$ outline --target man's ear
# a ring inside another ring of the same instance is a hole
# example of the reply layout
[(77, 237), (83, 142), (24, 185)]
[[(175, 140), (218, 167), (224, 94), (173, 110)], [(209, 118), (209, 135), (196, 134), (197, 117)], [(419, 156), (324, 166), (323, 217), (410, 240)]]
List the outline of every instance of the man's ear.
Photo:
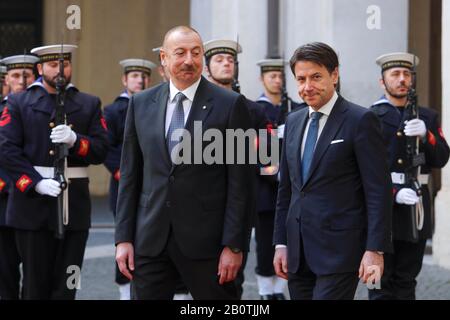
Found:
[(382, 76), (379, 80), (379, 85), (380, 83), (381, 88), (386, 89), (385, 82), (383, 77)]
[(37, 66), (37, 70), (39, 75), (42, 76), (43, 72), (43, 64), (39, 63), (35, 66)]
[(161, 65), (165, 67), (166, 65), (166, 60), (165, 62), (166, 56), (166, 54), (164, 50), (162, 48), (160, 51), (160, 57)]
[(207, 77), (211, 77), (211, 75), (208, 67), (205, 65), (204, 68), (204, 72), (206, 73)]
[(123, 74), (121, 78), (122, 83), (124, 87), (127, 87), (127, 75), (125, 74)]
[(333, 81), (333, 83), (336, 87), (339, 81), (339, 70), (337, 66), (332, 72), (331, 74)]

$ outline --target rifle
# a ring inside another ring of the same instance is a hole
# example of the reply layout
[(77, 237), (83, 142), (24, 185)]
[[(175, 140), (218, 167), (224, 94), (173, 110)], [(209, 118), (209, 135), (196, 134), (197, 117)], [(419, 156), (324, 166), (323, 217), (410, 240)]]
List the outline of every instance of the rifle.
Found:
[[(142, 83), (141, 88), (142, 91), (145, 90), (145, 80), (144, 71), (141, 71), (141, 79)], [(144, 61), (142, 61), (142, 64), (144, 68)]]
[[(422, 229), (423, 223), (423, 208), (421, 204), (422, 198), (421, 199), (422, 193), (421, 186), (418, 180), (419, 171), (421, 165), (425, 164), (425, 157), (424, 153), (419, 153), (419, 137), (413, 137), (405, 136), (406, 142), (406, 155), (405, 178), (405, 183), (406, 187), (413, 189), (420, 198), (420, 204), (409, 206), (412, 229), (412, 237), (414, 241), (418, 241), (418, 231)], [(418, 101), (416, 89), (416, 72), (415, 55), (414, 58), (414, 62), (412, 72), (412, 82), (407, 95), (407, 103), (405, 107), (404, 114), (402, 121), (402, 129), (404, 129), (405, 121), (419, 118), (419, 112), (417, 102)]]
[[(3, 66), (0, 62), (0, 104), (3, 100), (3, 89), (4, 79), (4, 75), (2, 71), (3, 67)], [(2, 58), (0, 55), (0, 60), (1, 62)]]
[[(56, 238), (60, 239), (64, 238), (66, 219), (66, 203), (67, 199), (65, 199), (64, 191), (67, 187), (67, 181), (65, 177), (65, 171), (67, 164), (68, 148), (66, 144), (62, 143), (56, 143), (55, 146), (54, 175), (54, 179), (59, 182), (62, 191), (57, 198), (57, 223)], [(66, 116), (64, 104), (66, 90), (66, 80), (64, 76), (64, 61), (63, 44), (61, 44), (61, 52), (58, 60), (59, 64), (59, 73), (56, 80), (56, 103), (55, 126), (66, 124)]]
[(236, 48), (236, 55), (234, 61), (234, 73), (232, 86), (232, 90), (238, 93), (242, 92), (241, 91), (241, 89), (240, 84), (238, 79), (239, 77), (239, 63), (238, 59), (239, 41), (239, 35), (237, 35)]
[[(292, 105), (291, 107), (292, 100), (288, 95), (288, 93), (286, 87), (286, 78), (284, 65), (283, 64), (282, 79), (282, 83), (281, 96), (282, 94), (281, 101), (281, 108), (280, 117), (283, 117), (283, 119), (278, 119), (279, 121), (282, 120), (283, 124), (285, 122), (287, 114), (291, 112), (292, 110)], [(284, 64), (284, 53), (282, 60)]]
[[(27, 88), (27, 77), (26, 68), (24, 67), (22, 71), (22, 88), (24, 92)], [(26, 49), (24, 49), (24, 62), (25, 64), (26, 50)]]

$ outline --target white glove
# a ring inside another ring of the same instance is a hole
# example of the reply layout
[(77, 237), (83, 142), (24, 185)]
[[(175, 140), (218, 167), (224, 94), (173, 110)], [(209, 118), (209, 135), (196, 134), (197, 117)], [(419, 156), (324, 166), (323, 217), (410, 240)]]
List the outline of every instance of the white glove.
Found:
[(413, 190), (409, 188), (403, 188), (398, 191), (396, 195), (396, 199), (395, 199), (398, 204), (414, 205), (418, 203), (419, 202), (419, 198), (414, 190)]
[(60, 184), (56, 181), (52, 179), (42, 179), (35, 187), (36, 192), (42, 195), (47, 195), (53, 197), (57, 197), (61, 192)]
[(426, 134), (427, 130), (424, 121), (423, 121), (419, 119), (412, 119), (414, 120), (407, 121), (404, 130), (405, 135), (408, 136), (418, 136), (422, 138), (424, 138)]
[(65, 125), (59, 125), (52, 129), (50, 137), (53, 143), (63, 143), (67, 144), (70, 149), (75, 144), (77, 137), (75, 133), (69, 126)]

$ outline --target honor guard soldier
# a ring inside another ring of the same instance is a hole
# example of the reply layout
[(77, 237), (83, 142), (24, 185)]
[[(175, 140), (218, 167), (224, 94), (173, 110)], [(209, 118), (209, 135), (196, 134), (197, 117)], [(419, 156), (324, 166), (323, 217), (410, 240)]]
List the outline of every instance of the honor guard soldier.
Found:
[[(20, 285), (20, 257), (16, 245), (14, 233), (14, 229), (6, 226), (6, 214), (8, 194), (8, 189), (12, 186), (5, 170), (0, 167), (0, 299), (8, 300), (19, 299)], [(39, 59), (37, 57), (29, 55), (18, 55), (7, 57), (0, 61), (4, 70), (6, 76), (2, 82), (7, 88), (4, 93), (16, 94), (25, 90), (29, 85), (35, 81), (35, 76), (33, 71), (36, 63)], [(6, 110), (5, 115), (1, 117), (0, 126), (6, 125), (10, 119)], [(1, 102), (0, 114), (3, 114), (3, 110), (7, 103), (8, 96), (6, 94)]]
[[(125, 121), (129, 99), (133, 94), (141, 91), (149, 86), (152, 71), (156, 66), (153, 62), (141, 59), (126, 59), (119, 62), (123, 69), (122, 82), (125, 89), (115, 100), (112, 104), (105, 107), (104, 114), (108, 127), (108, 135), (110, 147), (104, 164), (111, 174), (109, 193), (110, 207), (115, 218), (118, 187), (120, 176), (120, 163)], [(130, 281), (116, 268), (116, 282), (119, 286), (120, 296), (120, 300), (130, 300)]]
[[(449, 147), (445, 139), (440, 125), (438, 113), (432, 109), (417, 106), (416, 112), (418, 116), (408, 119), (409, 110), (407, 108), (411, 102), (411, 95), (415, 80), (415, 66), (419, 64), (419, 59), (410, 53), (389, 53), (379, 57), (376, 61), (381, 68), (381, 75), (380, 84), (385, 93), (382, 97), (371, 106), (371, 110), (379, 117), (382, 127), (384, 140), (388, 149), (390, 171), (394, 188), (393, 221), (393, 238), (394, 254), (385, 253), (384, 262), (384, 272), (382, 277), (380, 289), (369, 290), (369, 299), (415, 299), (416, 278), (421, 269), (427, 239), (432, 237), (434, 227), (433, 223), (432, 198), (429, 187), (429, 178), (433, 168), (442, 168), (447, 162), (449, 158)], [(408, 183), (409, 179), (406, 173), (413, 166), (407, 155), (407, 141), (410, 137), (417, 138), (419, 150), (424, 156), (417, 179), (417, 188), (411, 187)]]
[[(22, 93), (10, 96), (3, 112), (4, 121), (0, 127), (0, 164), (8, 173), (11, 179), (11, 185), (6, 214), (6, 225), (14, 228), (17, 247), (23, 264), (23, 288), (22, 295), (24, 299), (74, 299), (79, 279), (90, 223), (91, 206), (87, 168), (90, 164), (101, 164), (105, 159), (108, 147), (106, 123), (102, 116), (100, 99), (77, 90), (70, 82), (72, 70), (71, 55), (76, 46), (72, 45), (52, 45), (33, 49), (31, 52), (39, 56), (37, 67), (40, 77)], [(64, 173), (68, 186), (63, 192), (63, 182), (54, 180), (55, 175), (56, 153), (61, 148), (67, 150), (67, 155)], [(60, 206), (62, 200), (64, 216), (63, 236), (60, 236), (57, 220)], [(56, 114), (60, 114), (61, 108), (57, 108), (57, 98), (63, 98), (63, 107), (62, 122), (67, 124), (55, 125)], [(57, 88), (61, 89), (64, 95), (57, 97)], [(60, 66), (64, 72), (60, 78)], [(59, 238), (54, 235), (57, 229)]]
[[(205, 57), (205, 70), (208, 80), (217, 85), (229, 90), (233, 90), (240, 93), (240, 87), (238, 77), (238, 54), (242, 52), (242, 46), (235, 41), (218, 39), (209, 41), (204, 43)], [(257, 132), (261, 129), (265, 130), (267, 125), (267, 120), (264, 114), (263, 108), (258, 104), (246, 98), (246, 104), (250, 114), (253, 129)], [(242, 297), (244, 277), (243, 271), (245, 268), (247, 257), (247, 253), (245, 253), (243, 262), (238, 276), (235, 281), (239, 289), (239, 296)], [(255, 217), (256, 203), (254, 203), (252, 208), (249, 209), (249, 229), (253, 226)], [(259, 172), (255, 172), (255, 185), (256, 183), (256, 176)]]
[(7, 71), (6, 67), (0, 64), (0, 103), (3, 99), (3, 98), (7, 96), (9, 92), (9, 88), (6, 84), (5, 82), (5, 78)]
[[(259, 293), (262, 300), (285, 300), (284, 292), (286, 287), (286, 281), (276, 276), (273, 266), (274, 249), (272, 242), (277, 194), (278, 184), (277, 175), (278, 167), (273, 165), (263, 168), (267, 174), (259, 176), (258, 183), (257, 209), (255, 231), (257, 263), (256, 270), (256, 275)], [(285, 89), (285, 77), (284, 70), (286, 62), (282, 59), (263, 59), (256, 64), (260, 67), (260, 79), (264, 88), (264, 93), (255, 101), (262, 106), (266, 117), (268, 121), (267, 128), (269, 132), (274, 133), (273, 129), (278, 129), (278, 137), (282, 138), (285, 120), (289, 112), (306, 107), (306, 104), (299, 104), (292, 101), (287, 96)]]

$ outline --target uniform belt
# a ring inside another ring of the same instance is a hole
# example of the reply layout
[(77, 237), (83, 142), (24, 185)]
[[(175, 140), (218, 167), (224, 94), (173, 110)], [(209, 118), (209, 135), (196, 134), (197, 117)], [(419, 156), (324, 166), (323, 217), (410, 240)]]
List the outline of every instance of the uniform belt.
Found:
[[(88, 178), (88, 172), (86, 167), (68, 167), (66, 170), (65, 174), (65, 178), (67, 179)], [(34, 166), (34, 169), (44, 178), (53, 178), (54, 176), (54, 167), (50, 167)]]
[[(394, 184), (405, 184), (405, 174), (403, 173), (391, 172), (391, 177), (393, 185)], [(418, 182), (422, 185), (427, 185), (429, 182), (429, 174), (419, 174), (418, 177)]]

